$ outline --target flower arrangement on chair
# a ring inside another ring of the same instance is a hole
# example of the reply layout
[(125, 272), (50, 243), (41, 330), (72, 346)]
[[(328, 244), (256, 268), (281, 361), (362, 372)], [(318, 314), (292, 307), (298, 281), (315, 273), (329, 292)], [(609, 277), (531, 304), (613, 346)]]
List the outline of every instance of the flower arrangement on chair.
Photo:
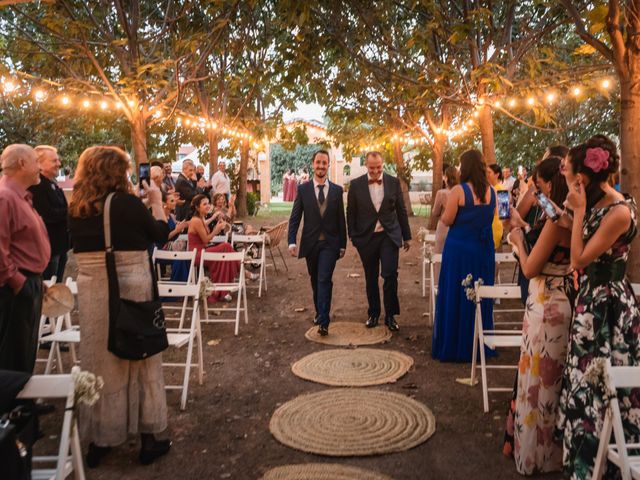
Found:
[(478, 278), (474, 283), (473, 276), (470, 272), (462, 281), (461, 284), (465, 288), (465, 292), (467, 300), (472, 301), (470, 302), (476, 303), (476, 287), (483, 286), (484, 282), (482, 278)]
[(87, 371), (83, 371), (77, 366), (73, 368), (71, 373), (75, 387), (74, 394), (74, 405), (77, 405), (81, 403), (91, 406), (95, 404), (100, 397), (99, 391), (103, 388), (104, 383), (102, 377)]

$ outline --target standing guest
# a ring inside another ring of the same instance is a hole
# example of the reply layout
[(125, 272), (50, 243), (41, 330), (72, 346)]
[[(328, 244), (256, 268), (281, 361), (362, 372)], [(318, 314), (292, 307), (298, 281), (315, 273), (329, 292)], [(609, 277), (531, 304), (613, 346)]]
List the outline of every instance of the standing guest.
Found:
[(442, 253), (446, 237), (450, 228), (442, 222), (441, 218), (447, 203), (451, 189), (459, 183), (459, 173), (455, 167), (449, 166), (445, 171), (443, 176), (444, 188), (440, 189), (436, 194), (434, 205), (431, 214), (431, 225), (435, 224), (435, 238), (434, 253)]
[(303, 168), (302, 170), (302, 174), (300, 175), (299, 182), (301, 184), (303, 184), (309, 181), (309, 176), (307, 168)]
[[(562, 468), (562, 444), (553, 440), (561, 383), (561, 378), (566, 356), (571, 318), (572, 280), (570, 262), (571, 232), (549, 219), (545, 220), (541, 233), (532, 250), (528, 253), (522, 228), (526, 224), (515, 211), (512, 216), (512, 225), (517, 225), (508, 236), (518, 255), (520, 267), (530, 282), (523, 323), (518, 374), (507, 420), (506, 441), (503, 450), (506, 455), (513, 454), (518, 473), (525, 475), (558, 471)], [(563, 205), (568, 192), (566, 183), (560, 169), (561, 162), (559, 158), (553, 157), (543, 161), (538, 165), (538, 188), (557, 205)]]
[(61, 166), (57, 151), (53, 146), (38, 146), (34, 149), (37, 154), (40, 171), (40, 183), (28, 188), (33, 196), (33, 206), (43, 219), (47, 229), (51, 250), (51, 259), (43, 274), (44, 280), (49, 280), (55, 275), (58, 282), (62, 282), (64, 275), (67, 258), (67, 253), (70, 247), (67, 223), (68, 206), (64, 191), (57, 185), (56, 178)]
[[(570, 344), (563, 376), (558, 429), (563, 432), (563, 455), (564, 473), (567, 478), (589, 478), (592, 474), (604, 417), (609, 403), (607, 389), (601, 381), (590, 380), (607, 359), (615, 366), (640, 366), (640, 312), (634, 293), (625, 273), (633, 239), (637, 233), (637, 207), (634, 199), (623, 196), (608, 184), (609, 176), (619, 170), (619, 158), (615, 145), (606, 136), (598, 135), (570, 150), (564, 173), (569, 189), (566, 206), (573, 211), (571, 242), (571, 264), (579, 273), (579, 286), (570, 333)], [(640, 442), (640, 417), (637, 413), (640, 389), (618, 390), (624, 435), (630, 444)], [(608, 462), (604, 478), (614, 478), (620, 471)]]
[[(441, 221), (450, 227), (445, 243), (438, 287), (432, 348), (432, 356), (443, 361), (470, 362), (472, 354), (475, 313), (475, 304), (468, 300), (462, 282), (470, 273), (474, 282), (482, 279), (485, 285), (493, 285), (495, 273), (495, 252), (491, 226), (496, 211), (496, 194), (489, 184), (484, 159), (478, 150), (467, 150), (460, 158), (460, 184), (452, 189), (446, 208)], [(482, 300), (482, 307), (483, 328), (492, 329), (492, 301)]]
[(139, 361), (131, 361), (119, 358), (108, 351), (107, 344), (109, 325), (109, 297), (99, 293), (109, 291), (105, 254), (104, 221), (103, 209), (106, 197), (113, 192), (109, 218), (121, 295), (128, 299), (139, 302), (153, 299), (153, 277), (148, 251), (150, 244), (166, 242), (169, 231), (161, 200), (161, 192), (153, 182), (149, 185), (143, 183), (148, 199), (149, 210), (133, 192), (127, 174), (130, 169), (130, 157), (120, 148), (105, 146), (87, 148), (79, 157), (73, 193), (69, 210), (69, 224), (78, 266), (78, 305), (82, 340), (80, 350), (83, 368), (104, 378), (104, 385), (96, 404), (81, 410), (82, 424), (86, 431), (84, 436), (90, 443), (86, 462), (91, 469), (97, 467), (111, 448), (123, 444), (127, 439), (128, 433), (141, 433), (140, 463), (148, 464), (169, 451), (171, 442), (167, 440), (159, 440), (154, 437), (167, 429), (167, 411), (161, 353)]
[(400, 306), (397, 294), (398, 288), (398, 264), (400, 246), (406, 251), (410, 249), (411, 234), (406, 207), (405, 207), (399, 180), (383, 172), (383, 159), (381, 153), (373, 151), (365, 155), (365, 164), (368, 173), (357, 178), (351, 182), (348, 194), (347, 221), (349, 235), (360, 256), (365, 272), (368, 313), (367, 328), (377, 327), (381, 311), (378, 275), (382, 276), (384, 282), (383, 286), (385, 315), (385, 325), (392, 331), (398, 331), (399, 327), (394, 317), (400, 313)]
[(165, 191), (168, 193), (175, 190), (176, 183), (173, 177), (172, 168), (172, 162), (166, 162), (163, 164), (164, 172), (163, 182), (166, 188)]
[(504, 167), (502, 171), (502, 175), (503, 179), (502, 181), (503, 185), (507, 190), (511, 191), (511, 190), (516, 179), (516, 178), (512, 176), (512, 172), (510, 167)]
[[(505, 186), (501, 183), (503, 180), (502, 171), (497, 164), (490, 164), (487, 168), (487, 177), (490, 185), (495, 192), (502, 190), (506, 190)], [(492, 230), (495, 250), (498, 251), (501, 245), (504, 231), (503, 225), (496, 209), (492, 224)]]
[(203, 165), (198, 165), (196, 168), (196, 177), (198, 181), (203, 178), (206, 180), (204, 181), (208, 180), (204, 177), (205, 175), (205, 169)]
[(290, 178), (289, 191), (289, 201), (294, 202), (297, 196), (298, 184), (298, 179), (293, 169), (291, 169), (289, 173)]
[[(192, 210), (192, 217), (188, 229), (188, 251), (197, 250), (195, 264), (200, 266), (201, 251), (222, 253), (226, 252), (234, 252), (233, 248), (229, 243), (224, 242), (217, 245), (207, 246), (214, 236), (220, 235), (230, 225), (223, 220), (213, 216), (207, 219), (206, 217), (211, 211), (211, 205), (207, 196), (203, 194), (198, 194), (193, 198), (191, 206)], [(205, 265), (209, 271), (209, 277), (212, 283), (231, 283), (238, 274), (240, 266), (238, 262), (224, 262), (206, 261)], [(208, 303), (214, 303), (220, 299), (231, 301), (231, 295), (227, 292), (217, 291), (211, 293), (208, 299)]]
[(189, 220), (191, 217), (191, 201), (198, 193), (202, 193), (202, 191), (199, 187), (195, 172), (195, 166), (192, 160), (184, 160), (182, 167), (182, 171), (179, 175), (175, 185), (175, 191), (180, 194), (180, 199), (185, 203), (176, 207), (176, 216), (178, 220)]
[(161, 190), (164, 193), (166, 193), (166, 187), (164, 183), (164, 170), (159, 166), (153, 165), (150, 169), (150, 178), (157, 188)]
[(212, 194), (222, 194), (225, 196), (227, 203), (229, 202), (231, 193), (230, 178), (226, 173), (225, 166), (225, 162), (218, 162), (218, 169), (215, 173), (211, 178)]
[(283, 175), (282, 183), (283, 187), (283, 201), (288, 203), (289, 199), (290, 179), (289, 173), (290, 172), (286, 171)]
[[(327, 175), (330, 160), (329, 153), (325, 150), (317, 150), (312, 159), (314, 176), (312, 182), (307, 182), (301, 185), (298, 196), (294, 203), (289, 222), (288, 241), (291, 255), (306, 259), (307, 268), (311, 281), (315, 311), (314, 324), (319, 326), (318, 333), (322, 336), (328, 335), (333, 285), (332, 278), (337, 260), (344, 256), (346, 247), (346, 229), (342, 188), (328, 180)], [(304, 221), (299, 250), (296, 245), (296, 237), (300, 222), (304, 216)]]
[(36, 153), (29, 145), (15, 144), (5, 148), (0, 157), (4, 176), (0, 180), (0, 369), (20, 371), (31, 374), (35, 365), (43, 292), (42, 274), (50, 260), (50, 244), (44, 222), (32, 205), (32, 194), (26, 189), (40, 182), (40, 171)]

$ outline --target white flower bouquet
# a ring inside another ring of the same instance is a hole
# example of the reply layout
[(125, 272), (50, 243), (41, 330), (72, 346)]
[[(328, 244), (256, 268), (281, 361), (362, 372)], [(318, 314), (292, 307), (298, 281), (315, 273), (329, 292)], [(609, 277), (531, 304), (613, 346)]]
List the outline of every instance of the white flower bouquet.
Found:
[(77, 405), (81, 403), (91, 406), (95, 404), (100, 397), (99, 391), (103, 388), (104, 383), (102, 377), (96, 375), (87, 371), (81, 371), (79, 367), (74, 367), (72, 370), (72, 376), (75, 386), (74, 401), (74, 405)]
[(480, 286), (484, 284), (483, 278), (478, 278), (478, 280), (474, 283), (473, 275), (470, 273), (462, 280), (461, 285), (465, 288), (465, 292), (467, 300), (476, 303), (476, 292), (475, 287), (476, 285)]

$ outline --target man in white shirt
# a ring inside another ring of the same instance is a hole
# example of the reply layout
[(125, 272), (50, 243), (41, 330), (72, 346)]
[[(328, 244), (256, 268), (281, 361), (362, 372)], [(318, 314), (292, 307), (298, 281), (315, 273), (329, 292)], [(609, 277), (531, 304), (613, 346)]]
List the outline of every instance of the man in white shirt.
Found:
[(399, 247), (403, 247), (406, 252), (410, 246), (411, 234), (407, 211), (405, 207), (399, 180), (392, 176), (383, 173), (383, 160), (380, 152), (368, 152), (365, 160), (368, 173), (353, 180), (350, 185), (347, 206), (347, 222), (349, 235), (360, 256), (365, 273), (368, 313), (367, 328), (377, 327), (381, 311), (378, 276), (382, 276), (383, 282), (385, 317), (385, 325), (392, 331), (398, 331), (399, 327), (394, 317), (401, 312), (397, 294), (398, 286)]
[[(344, 256), (347, 240), (342, 187), (330, 182), (327, 177), (330, 158), (327, 150), (320, 150), (314, 153), (312, 161), (314, 173), (313, 181), (301, 184), (291, 212), (288, 234), (289, 250), (292, 256), (306, 259), (308, 272), (310, 276), (316, 313), (314, 323), (319, 326), (318, 333), (322, 336), (328, 335), (332, 294), (332, 278), (337, 260)], [(297, 231), (304, 215), (304, 220), (299, 250), (296, 241)]]
[(512, 189), (516, 179), (512, 175), (511, 168), (509, 167), (504, 167), (502, 171), (503, 175), (503, 181), (502, 183), (505, 188), (510, 192)]
[(230, 183), (230, 179), (225, 170), (225, 162), (218, 162), (218, 169), (215, 173), (211, 178), (211, 185), (213, 190), (213, 194), (217, 194), (220, 193), (225, 195), (227, 202), (229, 201), (231, 192)]

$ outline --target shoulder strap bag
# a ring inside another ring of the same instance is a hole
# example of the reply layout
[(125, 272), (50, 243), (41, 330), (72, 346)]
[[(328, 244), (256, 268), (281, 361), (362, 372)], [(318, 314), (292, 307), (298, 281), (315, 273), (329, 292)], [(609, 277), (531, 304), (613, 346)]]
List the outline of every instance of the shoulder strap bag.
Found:
[(109, 319), (108, 350), (119, 358), (130, 360), (141, 360), (161, 352), (167, 348), (168, 344), (164, 314), (159, 296), (152, 263), (149, 258), (153, 288), (153, 299), (149, 301), (138, 302), (121, 298), (117, 273), (115, 256), (111, 240), (110, 219), (110, 206), (114, 193), (110, 193), (106, 200), (104, 207), (104, 223), (105, 249), (109, 296)]

